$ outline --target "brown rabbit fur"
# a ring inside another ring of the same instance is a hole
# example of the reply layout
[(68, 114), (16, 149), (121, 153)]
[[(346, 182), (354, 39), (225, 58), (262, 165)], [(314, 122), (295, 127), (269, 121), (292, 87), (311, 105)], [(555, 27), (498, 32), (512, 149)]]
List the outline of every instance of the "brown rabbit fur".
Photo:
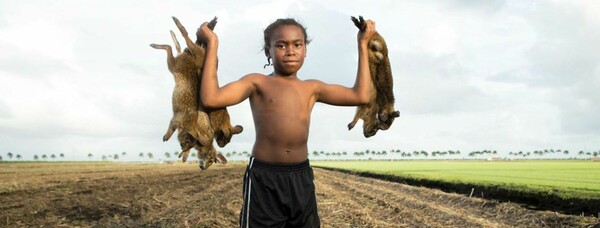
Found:
[[(213, 145), (213, 140), (216, 135), (219, 146), (224, 147), (231, 139), (232, 135), (242, 132), (243, 128), (238, 125), (234, 127), (231, 126), (229, 115), (225, 108), (220, 109), (208, 110), (201, 104), (199, 97), (200, 82), (205, 53), (205, 44), (197, 35), (197, 39), (195, 43), (191, 41), (186, 30), (182, 25), (177, 18), (173, 17), (175, 23), (182, 34), (188, 47), (181, 53), (179, 44), (176, 39), (175, 35), (171, 30), (171, 35), (174, 41), (178, 54), (174, 58), (171, 46), (152, 44), (150, 46), (157, 49), (163, 49), (167, 51), (167, 62), (169, 71), (174, 75), (175, 81), (175, 85), (172, 102), (174, 115), (170, 122), (168, 130), (163, 137), (163, 141), (167, 141), (177, 129), (178, 133), (178, 140), (183, 151), (180, 154), (184, 163), (187, 159), (191, 148), (198, 150), (198, 157), (200, 160), (200, 168), (205, 169), (215, 162), (227, 163), (226, 159), (216, 151)], [(213, 29), (216, 24), (216, 16), (209, 24), (209, 28)]]
[[(392, 124), (395, 118), (399, 117), (400, 113), (394, 110), (394, 105), (395, 101), (393, 91), (393, 79), (388, 55), (388, 51), (386, 43), (379, 33), (375, 33), (369, 42), (369, 69), (374, 89), (372, 89), (371, 97), (368, 104), (357, 107), (357, 111), (352, 122), (348, 124), (349, 130), (353, 128), (357, 122), (359, 118), (363, 120), (363, 135), (368, 138), (376, 134), (378, 130), (387, 130)], [(359, 30), (364, 30), (365, 26), (365, 21), (361, 15), (358, 19), (352, 16), (351, 19)]]

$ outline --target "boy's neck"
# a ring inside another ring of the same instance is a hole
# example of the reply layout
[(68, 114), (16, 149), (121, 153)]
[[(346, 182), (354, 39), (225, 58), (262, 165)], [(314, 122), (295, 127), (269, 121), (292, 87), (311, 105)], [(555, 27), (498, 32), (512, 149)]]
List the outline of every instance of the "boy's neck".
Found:
[(276, 73), (278, 72), (274, 72), (268, 75), (272, 77), (285, 78), (292, 79), (296, 79), (298, 78), (296, 73), (290, 74), (291, 75)]

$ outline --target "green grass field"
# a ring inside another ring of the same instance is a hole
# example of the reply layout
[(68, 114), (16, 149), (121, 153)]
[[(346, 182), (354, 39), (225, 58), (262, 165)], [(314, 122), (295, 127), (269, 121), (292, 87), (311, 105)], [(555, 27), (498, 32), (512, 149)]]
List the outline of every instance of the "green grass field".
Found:
[(469, 184), (499, 187), (517, 191), (532, 191), (549, 194), (557, 195), (562, 198), (600, 199), (600, 162), (565, 160), (529, 160), (525, 161), (395, 161), (320, 161), (310, 162), (314, 166), (318, 166), (373, 173), (416, 179), (427, 179), (455, 183)]

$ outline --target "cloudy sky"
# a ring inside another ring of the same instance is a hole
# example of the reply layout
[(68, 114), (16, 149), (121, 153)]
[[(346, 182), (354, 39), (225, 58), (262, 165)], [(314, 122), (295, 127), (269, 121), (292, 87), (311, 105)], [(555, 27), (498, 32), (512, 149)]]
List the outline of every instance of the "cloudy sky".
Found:
[[(177, 30), (170, 16), (177, 16), (190, 32), (204, 22), (218, 15), (219, 21), (215, 30), (220, 39), (219, 76), (221, 86), (251, 72), (270, 73), (272, 69), (262, 69), (267, 60), (261, 50), (263, 29), (277, 18), (292, 17), (304, 24), (311, 40), (305, 64), (298, 76), (302, 79), (315, 79), (352, 87), (356, 72), (356, 29), (349, 19), (353, 14), (376, 20), (377, 29), (387, 41), (393, 71), (396, 106), (402, 113), (391, 128), (366, 140), (362, 135), (360, 122), (357, 129), (347, 132), (346, 125), (353, 117), (356, 108), (318, 104), (313, 111), (309, 147), (310, 151), (413, 150), (457, 150), (466, 151), (490, 149), (505, 153), (518, 150), (559, 149), (597, 151), (600, 147), (600, 1), (582, 1), (395, 1), (232, 1), (14, 1), (0, 0), (0, 155), (5, 157), (8, 151), (32, 160), (33, 155), (64, 153), (67, 158), (85, 160), (88, 153), (101, 154), (177, 151), (180, 147), (174, 138), (167, 142), (161, 140), (172, 114), (171, 99), (174, 81), (166, 67), (166, 52), (149, 47), (150, 43), (172, 44), (168, 30)], [(246, 130), (221, 151), (250, 151), (255, 135), (249, 104), (245, 102), (229, 108), (233, 124), (243, 125)]]

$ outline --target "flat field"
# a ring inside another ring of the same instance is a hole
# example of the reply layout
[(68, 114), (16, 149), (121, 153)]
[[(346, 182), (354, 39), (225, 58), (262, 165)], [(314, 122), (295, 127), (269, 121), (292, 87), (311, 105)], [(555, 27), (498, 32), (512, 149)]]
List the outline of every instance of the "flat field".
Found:
[[(214, 165), (204, 172), (192, 164), (140, 164), (118, 163), (0, 163), (0, 227), (65, 226), (89, 226), (112, 227), (117, 226), (236, 227), (241, 204), (242, 179), (245, 169), (245, 163), (233, 163), (225, 165)], [(563, 214), (555, 211), (531, 210), (519, 204), (467, 197), (463, 195), (443, 192), (439, 190), (413, 186), (322, 169), (315, 167), (315, 174), (320, 217), (324, 227), (540, 227), (589, 227), (600, 226), (600, 220), (594, 217)]]

